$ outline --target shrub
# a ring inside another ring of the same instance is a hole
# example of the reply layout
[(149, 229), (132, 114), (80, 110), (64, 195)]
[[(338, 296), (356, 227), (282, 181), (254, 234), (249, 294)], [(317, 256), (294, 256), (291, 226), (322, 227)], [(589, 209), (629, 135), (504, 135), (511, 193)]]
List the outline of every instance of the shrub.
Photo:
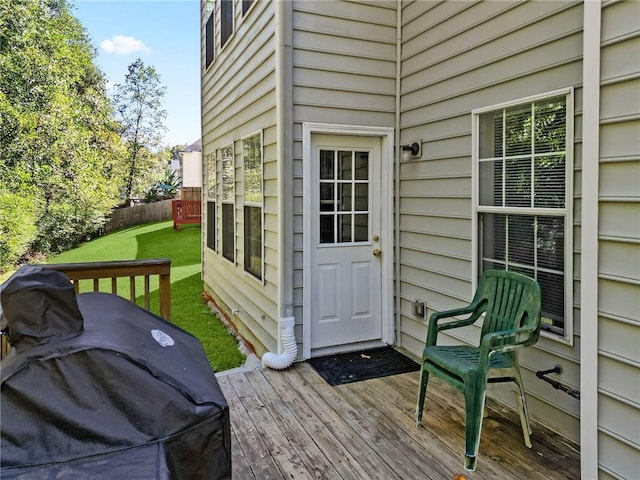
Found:
[(37, 215), (37, 208), (35, 198), (31, 196), (12, 193), (0, 188), (0, 273), (14, 265), (16, 261), (26, 253), (37, 235), (36, 219)]

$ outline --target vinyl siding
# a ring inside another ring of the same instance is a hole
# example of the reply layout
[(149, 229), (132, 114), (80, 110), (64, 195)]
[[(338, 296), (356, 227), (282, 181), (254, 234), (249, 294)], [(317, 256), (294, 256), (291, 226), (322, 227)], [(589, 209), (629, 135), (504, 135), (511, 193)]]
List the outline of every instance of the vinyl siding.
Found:
[[(301, 328), (303, 313), (303, 196), (302, 122), (310, 122), (393, 127), (395, 120), (396, 3), (392, 1), (304, 1), (293, 1), (293, 69), (292, 73), (293, 123), (293, 267), (294, 309), (297, 325)], [(296, 330), (298, 341), (302, 339), (301, 330)]]
[(601, 36), (601, 68), (599, 202), (598, 335), (598, 437), (600, 478), (637, 478), (640, 464), (640, 305), (640, 2), (608, 2), (603, 4)]
[[(278, 262), (277, 199), (278, 185), (277, 170), (274, 7), (273, 2), (257, 2), (243, 19), (239, 1), (234, 1), (234, 32), (224, 47), (220, 50), (220, 2), (215, 2), (215, 59), (208, 69), (204, 68), (204, 27), (202, 38), (202, 132), (203, 158), (224, 146), (233, 145), (235, 154), (235, 177), (236, 185), (235, 208), (236, 227), (235, 264), (222, 257), (221, 250), (217, 253), (205, 247), (203, 255), (203, 276), (206, 289), (260, 355), (267, 350), (277, 351), (278, 293)], [(242, 139), (263, 131), (263, 206), (264, 282), (259, 281), (244, 270), (244, 251)], [(218, 246), (221, 246), (221, 202), (218, 196), (217, 227)], [(203, 28), (208, 17), (203, 8), (202, 21)], [(203, 215), (203, 230), (206, 231), (206, 215)], [(221, 174), (218, 164), (218, 179)]]
[[(400, 328), (398, 344), (416, 356), (420, 356), (426, 336), (426, 320), (413, 315), (412, 302), (419, 298), (427, 303), (427, 314), (464, 305), (472, 298), (472, 153), (471, 110), (567, 87), (575, 88), (575, 183), (579, 180), (582, 55), (582, 4), (574, 2), (439, 2), (418, 1), (402, 3), (402, 24), (400, 144), (421, 140), (422, 158), (400, 163), (400, 197), (398, 201), (400, 265)], [(562, 365), (561, 381), (577, 389), (580, 383), (579, 356), (580, 331), (578, 294), (574, 293), (574, 313), (573, 346), (543, 337), (536, 346), (520, 353), (530, 415), (575, 440), (579, 438), (579, 401), (537, 379), (535, 371)], [(441, 338), (443, 343), (477, 342), (479, 328), (471, 327)], [(503, 402), (514, 405), (513, 395), (506, 386), (494, 386), (488, 392)], [(576, 205), (573, 212), (574, 238), (579, 238), (580, 211)], [(579, 247), (573, 251), (574, 262), (580, 262)], [(574, 285), (579, 285), (579, 277), (574, 270)]]

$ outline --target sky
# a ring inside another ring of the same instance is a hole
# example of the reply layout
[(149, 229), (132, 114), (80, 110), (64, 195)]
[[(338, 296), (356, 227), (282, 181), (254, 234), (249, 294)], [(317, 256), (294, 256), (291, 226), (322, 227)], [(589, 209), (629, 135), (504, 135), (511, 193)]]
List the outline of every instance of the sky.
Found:
[(97, 53), (96, 63), (105, 75), (109, 85), (124, 82), (128, 66), (139, 57), (147, 66), (152, 65), (159, 75), (161, 84), (166, 87), (163, 106), (168, 113), (164, 123), (167, 128), (164, 144), (168, 146), (193, 143), (200, 138), (200, 39), (199, 0), (70, 0), (73, 14), (84, 26)]

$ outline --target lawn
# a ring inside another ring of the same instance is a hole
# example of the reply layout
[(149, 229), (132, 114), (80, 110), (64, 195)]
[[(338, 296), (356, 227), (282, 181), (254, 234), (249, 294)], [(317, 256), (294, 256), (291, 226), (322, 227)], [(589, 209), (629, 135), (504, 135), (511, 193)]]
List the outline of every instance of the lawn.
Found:
[[(179, 232), (173, 230), (171, 221), (148, 224), (129, 228), (93, 240), (77, 248), (48, 259), (47, 263), (65, 263), (153, 258), (171, 258), (171, 321), (199, 339), (214, 370), (221, 371), (240, 366), (246, 357), (238, 350), (236, 341), (227, 331), (218, 318), (209, 309), (202, 299), (201, 260), (201, 230), (199, 225), (182, 226)], [(156, 291), (151, 300), (151, 310), (157, 312), (157, 278), (155, 284), (151, 282), (151, 289)], [(122, 286), (117, 290), (125, 296), (129, 294), (128, 279), (122, 279)], [(110, 287), (106, 285), (101, 290), (110, 291)], [(143, 292), (141, 284), (136, 290)], [(81, 291), (89, 287), (81, 287)]]

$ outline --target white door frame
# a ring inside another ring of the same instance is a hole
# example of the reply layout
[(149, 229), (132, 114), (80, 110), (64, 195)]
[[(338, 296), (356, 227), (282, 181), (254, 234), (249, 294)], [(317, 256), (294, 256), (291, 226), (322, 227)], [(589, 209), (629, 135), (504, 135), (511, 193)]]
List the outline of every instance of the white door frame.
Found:
[[(382, 332), (382, 341), (390, 345), (394, 344), (393, 287), (393, 219), (392, 213), (393, 205), (394, 141), (394, 129), (390, 127), (361, 126), (304, 122), (303, 127), (303, 192), (311, 192), (312, 168), (311, 161), (312, 157), (311, 142), (312, 135), (317, 134), (343, 135), (376, 137), (382, 139), (380, 168), (381, 178), (380, 247), (383, 253), (381, 257), (382, 285), (382, 306), (381, 310)], [(311, 266), (311, 239), (309, 234), (312, 230), (310, 211), (312, 200), (309, 195), (304, 195), (303, 204), (304, 219), (303, 226), (304, 235), (303, 254), (303, 358), (308, 359), (311, 355), (310, 326), (311, 316), (311, 278), (309, 274)]]

